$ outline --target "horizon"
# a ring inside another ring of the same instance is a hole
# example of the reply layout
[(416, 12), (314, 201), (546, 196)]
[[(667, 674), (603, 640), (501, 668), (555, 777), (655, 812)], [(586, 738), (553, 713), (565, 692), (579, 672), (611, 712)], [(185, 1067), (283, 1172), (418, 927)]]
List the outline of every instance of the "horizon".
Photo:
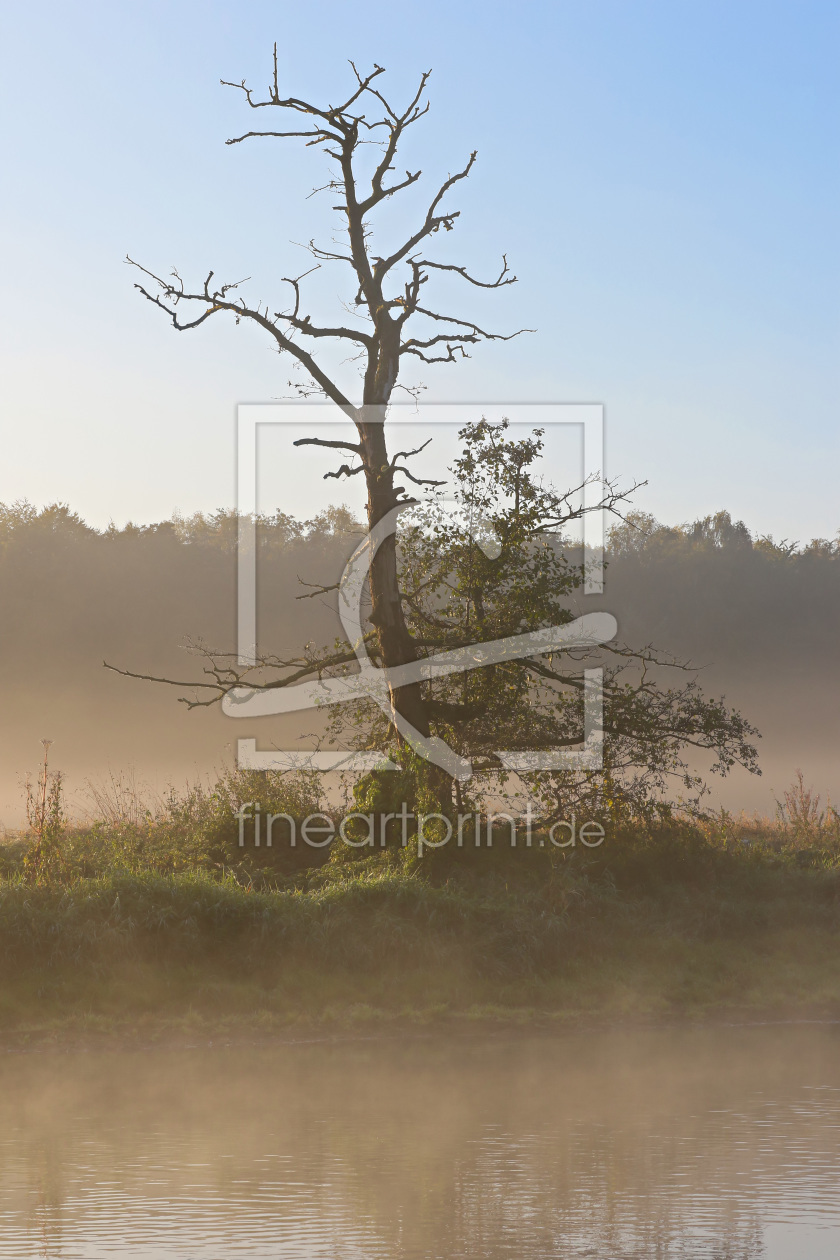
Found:
[[(125, 533), (133, 529), (142, 530), (155, 528), (167, 524), (182, 524), (186, 526), (198, 521), (209, 523), (221, 514), (231, 517), (237, 515), (235, 506), (197, 509), (193, 512), (183, 514), (176, 506), (169, 515), (147, 521), (127, 520), (120, 526), (112, 519), (104, 523), (97, 523), (77, 512), (71, 503), (59, 500), (38, 505), (24, 498), (13, 502), (0, 500), (0, 511), (32, 507), (40, 517), (55, 509), (65, 509), (84, 526), (102, 537), (110, 532)], [(715, 512), (708, 513), (701, 517), (679, 521), (662, 521), (647, 513), (631, 509), (622, 521), (638, 516), (651, 517), (647, 523), (657, 530), (672, 531), (686, 531), (722, 515), (727, 516), (734, 527), (745, 526), (752, 544), (765, 542), (792, 555), (800, 554), (817, 543), (840, 543), (840, 526), (829, 536), (819, 535), (806, 539), (791, 540), (786, 538), (777, 538), (771, 534), (760, 534), (745, 521), (732, 514), (728, 508), (721, 507)], [(292, 513), (286, 514), (290, 520), (301, 526), (315, 525), (325, 513), (317, 512), (309, 516), (299, 516)], [(346, 501), (330, 505), (338, 512), (348, 510), (354, 523), (364, 530), (364, 523)], [(282, 513), (278, 508), (275, 513), (257, 512), (257, 520), (271, 520)], [(607, 545), (613, 529), (621, 529), (621, 524), (608, 528), (605, 535)], [(242, 518), (247, 517), (249, 513), (241, 513)]]

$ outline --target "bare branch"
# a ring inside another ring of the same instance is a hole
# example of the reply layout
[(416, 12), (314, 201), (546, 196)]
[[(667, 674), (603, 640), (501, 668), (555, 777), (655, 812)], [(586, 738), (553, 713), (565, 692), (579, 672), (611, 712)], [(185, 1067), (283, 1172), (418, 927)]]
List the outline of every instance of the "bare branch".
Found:
[(221, 80), (222, 85), (233, 87), (244, 92), (249, 105), (253, 108), (272, 106), (294, 109), (306, 114), (314, 114), (329, 121), (333, 118), (342, 115), (368, 89), (371, 82), (384, 72), (384, 68), (375, 64), (372, 72), (364, 78), (360, 77), (351, 61), (358, 84), (358, 88), (343, 105), (322, 110), (296, 98), (280, 99), (279, 88), (277, 54), (277, 46), (275, 41), (273, 53), (273, 82), (269, 87), (269, 99), (265, 101), (254, 101), (250, 89), (246, 87), (245, 79), (238, 83)]
[(395, 264), (410, 254), (417, 244), (442, 226), (451, 231), (455, 219), (461, 215), (459, 211), (435, 215), (436, 210), (444, 196), (455, 183), (468, 177), (477, 157), (477, 151), (473, 151), (464, 169), (447, 179), (437, 192), (427, 212), (423, 226), (399, 249), (386, 259), (380, 260), (375, 266), (375, 276), (380, 280), (390, 271)]
[[(352, 418), (356, 413), (354, 407), (339, 388), (324, 372), (310, 353), (298, 345), (280, 329), (267, 313), (247, 307), (242, 299), (236, 302), (228, 301), (224, 294), (236, 285), (226, 285), (211, 293), (209, 286), (214, 272), (209, 273), (201, 293), (186, 293), (177, 272), (175, 284), (154, 274), (127, 257), (126, 261), (153, 279), (160, 287), (165, 301), (151, 294), (141, 285), (134, 286), (149, 300), (169, 314), (174, 327), (180, 331), (187, 331), (198, 326), (219, 310), (229, 311), (238, 319), (245, 318), (255, 322), (273, 337), (279, 349), (287, 352), (297, 359), (324, 393)], [(175, 309), (180, 301), (201, 303), (210, 306), (199, 318), (188, 323), (180, 323)]]
[(350, 477), (365, 472), (365, 465), (361, 463), (352, 469), (346, 462), (336, 471), (332, 471), (325, 473), (323, 479), (338, 479), (343, 476)]
[(517, 279), (516, 275), (505, 278), (509, 270), (507, 263), (506, 255), (503, 255), (503, 267), (497, 279), (490, 282), (484, 282), (475, 278), (468, 273), (466, 267), (433, 262), (428, 260), (409, 260), (419, 268), (431, 268), (441, 271), (451, 271), (460, 275), (470, 283), (477, 287), (493, 289), (516, 283)]
[(432, 442), (433, 438), (430, 437), (419, 447), (409, 451), (402, 451), (396, 452), (392, 459), (391, 466), (394, 467), (398, 458), (410, 458), (420, 453)]
[(446, 484), (445, 480), (424, 479), (415, 477), (407, 468), (395, 465), (391, 465), (392, 472), (396, 474), (398, 473), (407, 476), (414, 484), (421, 485), (437, 486)]
[(351, 256), (324, 250), (320, 247), (316, 246), (312, 238), (307, 245), (299, 245), (299, 247), (307, 250), (316, 258), (323, 261), (344, 261), (354, 266), (354, 261)]
[(329, 585), (311, 584), (298, 577), (299, 584), (313, 588), (305, 593), (297, 595), (295, 598), (299, 600), (315, 598), (335, 590), (339, 590), (341, 586), (341, 582), (337, 582)]
[(330, 440), (312, 437), (296, 439), (293, 443), (294, 446), (314, 445), (317, 446), (342, 450), (350, 450), (361, 457), (362, 449), (360, 445), (348, 441), (338, 440)]
[(359, 204), (359, 211), (364, 215), (381, 201), (406, 188), (417, 182), (423, 172), (419, 171), (412, 173), (406, 170), (406, 178), (398, 183), (387, 188), (380, 188)]
[(217, 683), (196, 682), (194, 679), (188, 682), (169, 679), (138, 673), (111, 665), (107, 661), (103, 661), (103, 667), (122, 676), (185, 688), (210, 688), (218, 691)]
[[(454, 363), (459, 361), (456, 356), (459, 351), (462, 360), (470, 358), (462, 344), (447, 344), (447, 355), (431, 356), (424, 354), (422, 350), (410, 345), (406, 345), (400, 349), (400, 354), (408, 353), (420, 358), (422, 362), (429, 364), (444, 363)], [(472, 337), (461, 339), (466, 341), (477, 342), (479, 338)]]
[[(328, 671), (341, 666), (357, 664), (358, 659), (354, 647), (310, 659), (294, 658), (286, 660), (272, 656), (260, 657), (254, 666), (221, 665), (221, 661), (238, 659), (233, 653), (214, 653), (201, 648), (200, 653), (212, 663), (203, 672), (213, 678), (213, 682), (182, 681), (129, 671), (103, 662), (104, 667), (122, 676), (190, 690), (209, 690), (215, 693), (205, 700), (190, 700), (184, 697), (179, 698), (188, 708), (207, 707), (216, 703), (234, 689), (245, 687), (253, 691), (270, 691), (289, 687), (314, 676), (321, 678)], [(267, 669), (291, 669), (293, 673), (264, 682), (253, 676), (256, 670)], [(375, 630), (363, 636), (363, 642), (370, 647), (372, 657), (376, 657)]]
[(300, 138), (315, 137), (308, 142), (311, 144), (320, 143), (326, 140), (333, 140), (340, 143), (341, 138), (323, 130), (270, 132), (249, 131), (237, 137), (226, 139), (225, 144), (229, 146), (240, 143), (249, 138)]
[[(470, 329), (474, 333), (482, 339), (491, 340), (510, 340), (525, 333), (536, 333), (534, 329), (524, 328), (507, 335), (487, 332), (472, 322), (448, 315), (441, 314), (418, 306), (414, 311), (435, 321), (449, 323)], [(448, 339), (454, 339), (460, 334), (454, 333), (443, 334)], [(425, 344), (412, 339), (405, 345), (414, 344), (422, 346)], [(434, 343), (429, 341), (429, 345)]]
[(282, 277), (283, 282), (292, 286), (295, 296), (295, 305), (292, 318), (296, 318), (299, 314), (300, 292), (300, 281), (307, 276), (320, 269), (318, 264), (316, 266), (309, 269), (295, 278)]

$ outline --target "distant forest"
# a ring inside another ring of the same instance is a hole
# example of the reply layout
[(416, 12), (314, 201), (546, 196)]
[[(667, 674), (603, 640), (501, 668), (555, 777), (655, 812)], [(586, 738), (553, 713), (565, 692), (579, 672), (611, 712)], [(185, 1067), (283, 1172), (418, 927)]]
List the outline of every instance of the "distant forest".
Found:
[[(97, 531), (63, 504), (41, 509), (20, 503), (0, 506), (0, 631), (4, 716), (0, 738), (0, 821), (14, 827), (21, 815), (18, 776), (37, 762), (42, 735), (55, 740), (54, 762), (69, 772), (71, 788), (86, 778), (131, 765), (155, 784), (205, 773), (231, 756), (237, 737), (257, 737), (260, 746), (300, 741), (308, 718), (262, 719), (243, 728), (214, 709), (188, 712), (174, 689), (124, 679), (102, 668), (103, 660), (125, 668), (187, 680), (200, 676), (201, 662), (183, 650), (187, 640), (225, 651), (235, 649), (237, 517), (230, 511)], [(818, 539), (802, 545), (756, 537), (724, 511), (689, 525), (665, 526), (638, 512), (610, 531), (605, 595), (578, 598), (578, 610), (603, 607), (618, 616), (620, 638), (637, 646), (649, 643), (701, 668), (702, 686), (712, 694), (724, 694), (762, 730), (763, 781), (734, 780), (721, 796), (729, 806), (768, 809), (799, 765), (820, 790), (840, 796), (837, 750), (840, 736), (840, 539)], [(305, 583), (335, 583), (363, 527), (341, 506), (302, 523), (282, 513), (258, 519), (258, 618), (262, 648), (272, 650), (333, 641), (340, 631), (334, 609), (325, 598), (308, 598)]]

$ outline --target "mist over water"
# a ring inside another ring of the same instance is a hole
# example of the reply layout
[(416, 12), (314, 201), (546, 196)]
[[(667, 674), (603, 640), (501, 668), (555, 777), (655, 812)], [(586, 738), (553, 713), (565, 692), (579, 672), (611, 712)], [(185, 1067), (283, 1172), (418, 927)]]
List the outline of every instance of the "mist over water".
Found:
[(165, 1052), (7, 1056), (0, 1069), (0, 1257), (95, 1260), (114, 1253), (147, 1258), (259, 1257), (316, 1258), (572, 1257), (827, 1260), (840, 1249), (840, 1062), (837, 1027), (815, 1026), (585, 1032), (550, 1038), (428, 1038), (267, 1047), (228, 1045)]

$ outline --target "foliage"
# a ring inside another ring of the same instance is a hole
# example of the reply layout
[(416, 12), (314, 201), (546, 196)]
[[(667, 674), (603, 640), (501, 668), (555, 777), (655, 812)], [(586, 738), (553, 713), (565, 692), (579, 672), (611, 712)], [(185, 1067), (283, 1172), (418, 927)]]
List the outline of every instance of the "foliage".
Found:
[(643, 555), (654, 557), (677, 554), (686, 560), (699, 553), (721, 553), (754, 552), (756, 557), (774, 561), (804, 561), (819, 560), (836, 561), (840, 556), (840, 532), (834, 540), (816, 538), (804, 545), (784, 539), (778, 541), (767, 535), (754, 538), (743, 521), (733, 521), (729, 512), (722, 510), (691, 523), (669, 526), (663, 525), (648, 513), (633, 510), (609, 530), (608, 547), (611, 556)]
[[(603, 769), (520, 773), (521, 782), (549, 820), (585, 808), (587, 817), (621, 825), (631, 817), (669, 817), (675, 781), (685, 803), (704, 792), (703, 779), (687, 762), (688, 753), (709, 754), (713, 771), (724, 775), (736, 763), (756, 772), (755, 729), (721, 700), (707, 698), (683, 666), (648, 647), (635, 650), (619, 643), (596, 649), (583, 647), (502, 661), (427, 682), (423, 691), (433, 733), (470, 761), (477, 778), (471, 785), (474, 800), (512, 778), (497, 758), (497, 749), (545, 751), (581, 744), (583, 719), (583, 668), (603, 668), (605, 749)], [(578, 492), (559, 493), (541, 476), (542, 430), (518, 439), (510, 435), (508, 420), (496, 425), (483, 420), (461, 431), (462, 452), (450, 470), (457, 511), (436, 494), (414, 507), (400, 535), (400, 586), (407, 624), (415, 646), (426, 655), (566, 624), (579, 612), (573, 602), (584, 581), (584, 565), (571, 559), (567, 527), (583, 513)], [(395, 744), (387, 717), (364, 703), (334, 715), (333, 736), (352, 734), (366, 747), (385, 748), (424, 784), (422, 769)], [(392, 796), (383, 773), (372, 775), (358, 799)], [(446, 809), (448, 802), (440, 796), (434, 808)]]
[(259, 848), (254, 846), (250, 831), (245, 845), (240, 846), (240, 826), (236, 814), (242, 805), (259, 806), (264, 814), (285, 814), (294, 819), (298, 829), (303, 819), (324, 809), (321, 777), (313, 771), (282, 772), (250, 770), (238, 768), (224, 771), (210, 788), (195, 784), (184, 793), (170, 791), (166, 797), (162, 821), (164, 831), (173, 837), (194, 837), (200, 842), (206, 864), (237, 870), (240, 876), (252, 877), (273, 871), (286, 874), (319, 862), (318, 850), (289, 846), (290, 829), (279, 824), (273, 834), (271, 847), (265, 847), (265, 836)]
[(226, 1037), (349, 1021), (485, 1020), (658, 1019), (720, 1011), (835, 1014), (839, 1000), (835, 946), (840, 925), (840, 826), (801, 779), (791, 789), (790, 815), (771, 820), (673, 818), (666, 824), (638, 819), (596, 850), (558, 849), (535, 838), (532, 847), (464, 849), (446, 869), (389, 848), (304, 870), (218, 864), (209, 857), (219, 838), (219, 801), (227, 808), (268, 790), (288, 805), (311, 806), (306, 782), (292, 777), (269, 780), (228, 775), (215, 788), (169, 795), (170, 804), (142, 808), (131, 782), (119, 782), (104, 805), (108, 816), (64, 833), (65, 861), (34, 881), (25, 872), (23, 855), (36, 838), (0, 845), (0, 956), (5, 966), (2, 1006), (5, 1036), (65, 1038), (97, 1029), (153, 1038), (165, 1031)]
[(269, 884), (326, 860), (327, 853), (303, 845), (291, 846), (289, 825), (278, 821), (273, 829), (272, 844), (255, 846), (253, 822), (241, 838), (237, 813), (241, 805), (258, 803), (264, 814), (289, 815), (299, 831), (300, 821), (324, 808), (319, 775), (305, 772), (288, 773), (227, 769), (212, 784), (195, 783), (178, 790), (171, 786), (161, 798), (154, 798), (130, 773), (110, 775), (104, 782), (87, 784), (87, 820), (70, 825), (65, 815), (61, 774), (51, 775), (43, 807), (40, 793), (27, 783), (31, 835), (27, 842), (6, 847), (0, 875), (20, 872), (25, 882), (70, 885), (81, 879), (95, 878), (106, 872), (170, 874), (203, 871), (217, 876), (229, 872), (247, 884)]
[[(692, 1004), (780, 1003), (805, 982), (809, 999), (824, 1002), (832, 967), (814, 970), (818, 956), (831, 959), (839, 925), (840, 836), (811, 826), (809, 860), (803, 865), (801, 843), (781, 828), (747, 844), (721, 819), (637, 825), (595, 851), (505, 847), (463, 853), (446, 871), (388, 850), (267, 881), (207, 862), (202, 814), (186, 802), (194, 830), (178, 837), (162, 817), (157, 841), (128, 854), (116, 824), (89, 830), (87, 871), (64, 866), (34, 884), (10, 870), (0, 874), (0, 955), (7, 966), (6, 1004), (29, 983), (37, 988), (39, 1013), (47, 992), (58, 1006), (78, 993), (85, 1009), (112, 1009), (117, 985), (127, 986), (126, 1009), (137, 1003), (137, 985), (146, 986), (147, 1009), (171, 1009), (175, 984), (191, 1007), (217, 985), (228, 985), (232, 1010), (242, 1011), (244, 1002), (308, 1010), (320, 1019), (328, 1002), (366, 1001), (397, 1011), (438, 1000), (457, 1012), (484, 1000), (505, 1009), (535, 1006), (562, 1011), (614, 1009), (624, 1015), (635, 990), (640, 1012), (662, 1013)], [(178, 859), (167, 871), (159, 860), (166, 845)]]

